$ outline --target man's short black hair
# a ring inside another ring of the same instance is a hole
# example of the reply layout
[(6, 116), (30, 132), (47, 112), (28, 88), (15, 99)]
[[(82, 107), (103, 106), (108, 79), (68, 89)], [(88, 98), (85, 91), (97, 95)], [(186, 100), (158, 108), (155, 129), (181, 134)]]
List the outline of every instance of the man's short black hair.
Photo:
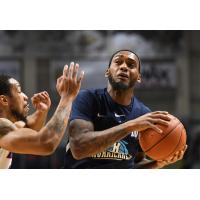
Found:
[(141, 62), (139, 56), (134, 52), (132, 50), (122, 49), (123, 50), (119, 50), (112, 55), (109, 62), (109, 68), (111, 64), (114, 56), (120, 52), (125, 51), (127, 51), (134, 54), (137, 58), (139, 62), (139, 71), (140, 73), (141, 66)]
[(13, 78), (8, 75), (0, 74), (0, 95), (6, 95), (11, 96), (11, 85), (9, 81), (9, 79)]

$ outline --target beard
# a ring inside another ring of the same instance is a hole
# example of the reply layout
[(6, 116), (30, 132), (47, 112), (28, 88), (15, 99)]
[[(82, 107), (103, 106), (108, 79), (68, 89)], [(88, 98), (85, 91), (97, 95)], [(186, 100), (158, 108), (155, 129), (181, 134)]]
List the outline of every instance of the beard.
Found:
[(112, 75), (109, 75), (108, 78), (110, 84), (114, 90), (126, 90), (134, 87), (136, 81), (134, 80), (135, 81), (131, 81), (127, 84), (126, 84), (122, 82), (117, 82), (113, 79)]
[(15, 117), (17, 121), (22, 121), (26, 123), (27, 123), (27, 117), (25, 116), (21, 113), (20, 113), (14, 109), (11, 109), (11, 114)]

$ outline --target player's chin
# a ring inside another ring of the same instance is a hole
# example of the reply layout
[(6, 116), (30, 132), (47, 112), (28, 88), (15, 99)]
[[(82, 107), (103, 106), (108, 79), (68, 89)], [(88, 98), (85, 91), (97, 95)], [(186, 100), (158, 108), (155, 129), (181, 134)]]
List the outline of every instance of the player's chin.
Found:
[(129, 83), (129, 79), (125, 79), (117, 78), (115, 81), (116, 84), (123, 84), (128, 85)]

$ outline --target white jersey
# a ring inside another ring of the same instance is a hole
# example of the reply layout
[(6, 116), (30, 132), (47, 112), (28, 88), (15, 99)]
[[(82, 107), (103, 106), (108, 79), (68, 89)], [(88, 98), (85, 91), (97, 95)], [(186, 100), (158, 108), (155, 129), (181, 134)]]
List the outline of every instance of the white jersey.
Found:
[(12, 160), (12, 153), (4, 149), (0, 148), (0, 169), (7, 169), (11, 166)]

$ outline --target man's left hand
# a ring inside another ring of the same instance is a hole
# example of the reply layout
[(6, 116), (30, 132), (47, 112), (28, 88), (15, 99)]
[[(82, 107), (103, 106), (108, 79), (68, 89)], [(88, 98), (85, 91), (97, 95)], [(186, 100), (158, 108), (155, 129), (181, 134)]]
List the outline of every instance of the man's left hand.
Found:
[(158, 160), (156, 163), (157, 167), (155, 168), (163, 168), (163, 167), (173, 163), (177, 162), (177, 161), (182, 159), (187, 148), (187, 145), (185, 145), (183, 149), (179, 151), (178, 151), (171, 157), (165, 160)]
[(51, 100), (48, 93), (45, 91), (43, 92), (42, 92), (35, 94), (34, 95), (31, 99), (33, 105), (36, 110), (42, 112), (48, 112), (48, 111), (50, 108), (51, 104)]

